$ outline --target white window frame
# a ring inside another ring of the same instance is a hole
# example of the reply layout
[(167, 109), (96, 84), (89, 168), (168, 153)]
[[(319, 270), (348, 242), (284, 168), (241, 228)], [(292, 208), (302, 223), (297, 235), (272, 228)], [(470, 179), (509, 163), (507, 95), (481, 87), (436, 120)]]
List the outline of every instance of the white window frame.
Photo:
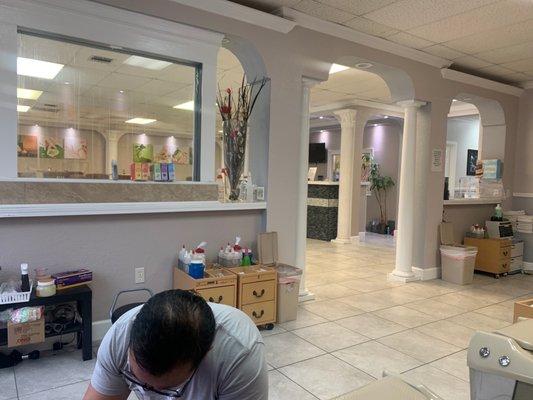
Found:
[(200, 142), (200, 182), (214, 182), (216, 118), (215, 106), (216, 94), (216, 77), (217, 55), (224, 35), (222, 34), (86, 1), (74, 0), (0, 0), (0, 87), (4, 88), (0, 93), (0, 179), (15, 180), (25, 180), (17, 177), (17, 126), (16, 95), (17, 77), (16, 70), (17, 50), (17, 34), (19, 29), (69, 37), (147, 53), (157, 54), (170, 58), (185, 60), (202, 64), (201, 100), (202, 104)]

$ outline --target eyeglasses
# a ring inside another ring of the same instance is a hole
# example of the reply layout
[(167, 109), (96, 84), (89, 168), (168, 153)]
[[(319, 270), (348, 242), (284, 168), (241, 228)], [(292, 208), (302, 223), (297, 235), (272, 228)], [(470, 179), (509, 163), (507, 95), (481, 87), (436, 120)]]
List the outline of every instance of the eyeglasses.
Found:
[(140, 383), (134, 375), (126, 371), (122, 371), (122, 374), (126, 380), (133, 384), (138, 386), (144, 390), (158, 394), (164, 396), (174, 398), (182, 398), (188, 386), (197, 371), (195, 370), (180, 389), (164, 389), (160, 390), (156, 389), (149, 385), (145, 383)]

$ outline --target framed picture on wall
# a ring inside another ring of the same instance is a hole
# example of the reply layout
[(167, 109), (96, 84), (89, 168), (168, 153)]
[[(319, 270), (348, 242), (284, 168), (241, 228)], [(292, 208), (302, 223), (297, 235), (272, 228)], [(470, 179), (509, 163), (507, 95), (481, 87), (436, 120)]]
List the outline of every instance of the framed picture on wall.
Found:
[(370, 174), (371, 167), (374, 154), (374, 152), (373, 148), (364, 148), (362, 152), (361, 161), (361, 182), (368, 182)]
[(467, 149), (467, 158), (466, 175), (469, 176), (475, 176), (476, 172), (476, 167), (478, 156), (478, 150), (471, 149)]

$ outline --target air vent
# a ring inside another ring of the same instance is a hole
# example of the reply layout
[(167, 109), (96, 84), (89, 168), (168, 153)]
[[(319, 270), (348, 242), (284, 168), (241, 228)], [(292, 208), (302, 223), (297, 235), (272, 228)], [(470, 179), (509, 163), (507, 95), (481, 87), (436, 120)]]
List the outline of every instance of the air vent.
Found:
[(60, 111), (58, 106), (53, 104), (45, 104), (42, 106), (36, 106), (32, 107), (32, 110), (35, 111), (49, 112), (56, 113)]
[(110, 64), (113, 60), (113, 59), (106, 57), (94, 55), (89, 58), (89, 61), (106, 64)]

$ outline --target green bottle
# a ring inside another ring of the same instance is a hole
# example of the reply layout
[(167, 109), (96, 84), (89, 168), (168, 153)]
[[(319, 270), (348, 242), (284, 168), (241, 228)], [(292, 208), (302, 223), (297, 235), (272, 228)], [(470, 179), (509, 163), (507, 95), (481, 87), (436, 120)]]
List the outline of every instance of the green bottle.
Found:
[(251, 266), (251, 264), (250, 253), (248, 251), (244, 250), (244, 252), (242, 260), (242, 266)]

